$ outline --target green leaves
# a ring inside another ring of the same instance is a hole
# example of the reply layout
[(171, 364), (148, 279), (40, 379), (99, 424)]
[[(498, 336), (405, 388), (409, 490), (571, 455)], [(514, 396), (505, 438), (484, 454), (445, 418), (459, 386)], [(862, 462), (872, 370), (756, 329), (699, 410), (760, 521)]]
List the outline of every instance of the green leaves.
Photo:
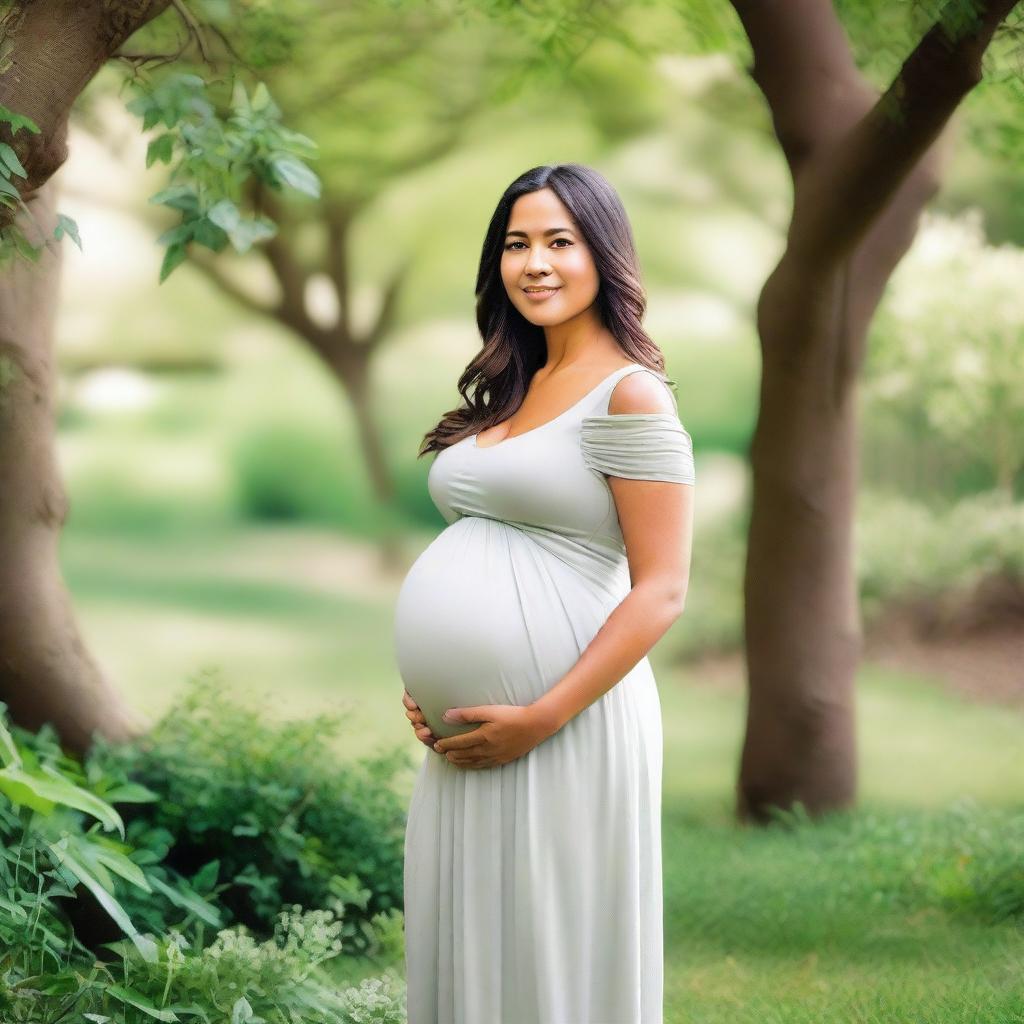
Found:
[(169, 246), (162, 262), (159, 277), (159, 282), (163, 283), (173, 270), (185, 260), (187, 254), (186, 248), (184, 243), (178, 243)]
[(185, 73), (177, 73), (167, 77), (154, 87), (146, 89), (126, 104), (127, 110), (143, 118), (142, 130), (147, 131), (162, 123), (171, 130), (190, 117), (212, 115), (213, 109), (203, 95), (205, 87), (203, 79), (196, 75)]
[(127, 109), (142, 117), (144, 131), (162, 124), (167, 129), (149, 143), (146, 160), (147, 168), (158, 161), (171, 166), (171, 184), (149, 200), (180, 212), (180, 221), (157, 240), (167, 248), (159, 275), (162, 283), (186, 258), (193, 243), (220, 253), (229, 243), (240, 255), (276, 234), (276, 225), (264, 215), (244, 213), (243, 201), (257, 180), (278, 191), (287, 188), (315, 199), (321, 195), (319, 178), (304, 161), (317, 155), (316, 142), (280, 124), (281, 112), (264, 83), (258, 83), (250, 96), (241, 80), (233, 82), (229, 111), (223, 116), (206, 97), (205, 85), (196, 75), (182, 74), (169, 77), (156, 88), (130, 101)]
[(5, 165), (9, 172), (23, 178), (27, 178), (27, 173), (14, 150), (10, 145), (0, 142), (0, 161)]
[(269, 162), (269, 166), (280, 182), (314, 198), (320, 198), (320, 183), (318, 178), (306, 165), (296, 158), (286, 155), (272, 157)]
[[(38, 225), (21, 196), (20, 190), (12, 180), (12, 176), (28, 180), (28, 172), (12, 146), (0, 141), (0, 206), (10, 209), (21, 207), (32, 221)], [(12, 221), (0, 228), (0, 262), (4, 262), (12, 257), (17, 256), (34, 263), (38, 261), (45, 245), (36, 246), (31, 243), (20, 226)], [(0, 121), (10, 126), (12, 136), (22, 129), (34, 134), (40, 134), (40, 128), (30, 119), (0, 105)], [(82, 245), (76, 221), (58, 212), (53, 238), (60, 241), (65, 234), (69, 235), (81, 251)]]
[(29, 118), (23, 115), (17, 113), (0, 104), (0, 121), (4, 122), (10, 125), (12, 135), (16, 135), (19, 130), (24, 129), (31, 133), (40, 134), (40, 128)]
[[(276, 225), (267, 218), (259, 217), (247, 220), (243, 218), (237, 206), (231, 201), (225, 199), (214, 206), (207, 215), (210, 222), (224, 231), (236, 250), (241, 253), (248, 251), (253, 245), (276, 234)], [(217, 248), (213, 244), (209, 248)]]
[[(396, 975), (342, 991), (320, 966), (346, 950), (344, 910), (367, 904), (358, 877), (339, 877), (325, 909), (309, 909), (277, 899), (255, 930), (236, 921), (221, 893), (248, 896), (235, 877), (240, 863), (266, 860), (259, 846), (227, 832), (240, 807), (257, 814), (267, 843), (280, 823), (320, 856), (342, 855), (352, 838), (354, 808), (334, 791), (308, 822), (309, 833), (295, 833), (296, 800), (309, 788), (279, 776), (289, 763), (318, 778), (327, 763), (309, 744), (323, 736), (324, 720), (250, 736), (246, 730), (231, 745), (216, 741), (216, 756), (201, 744), (212, 732), (207, 720), (193, 721), (198, 747), (180, 741), (181, 720), (166, 725), (173, 733), (159, 746), (159, 730), (138, 746), (97, 740), (84, 765), (61, 750), (55, 734), (34, 733), (9, 725), (0, 702), (0, 768), (55, 782), (57, 773), (71, 790), (87, 784), (98, 798), (144, 804), (132, 816), (126, 841), (101, 833), (101, 825), (73, 807), (58, 806), (47, 816), (0, 798), (0, 1021), (88, 1021), (92, 1024), (143, 1024), (147, 1021), (252, 1024), (360, 1020), (402, 1024), (406, 1018), (401, 981)], [(125, 936), (108, 942), (92, 928), (75, 936), (75, 900), (97, 903)], [(182, 788), (154, 802), (155, 790), (133, 779), (146, 775), (142, 759), (153, 764), (157, 778), (177, 774)], [(285, 859), (268, 865), (270, 871), (302, 876), (307, 868), (291, 856), (292, 843)], [(185, 879), (167, 863), (172, 846), (199, 869)], [(191, 859), (198, 846), (217, 845), (226, 842), (224, 857)], [(351, 780), (352, 787), (380, 802), (379, 788), (362, 776)], [(173, 832), (159, 825), (158, 817), (178, 814)], [(390, 831), (377, 822), (372, 829), (374, 843)], [(322, 811), (338, 814), (334, 825), (321, 821)], [(400, 957), (401, 946), (390, 946), (392, 963)], [(398, 911), (391, 929), (401, 935)], [(223, 820), (223, 835), (212, 825)], [(275, 759), (261, 767), (260, 756)]]
[(107, 992), (134, 1007), (141, 1010), (148, 1016), (160, 1021), (173, 1022), (180, 1020), (172, 1010), (158, 1008), (154, 1002), (141, 993), (127, 987), (118, 985), (108, 985)]
[(81, 241), (77, 224), (73, 219), (62, 214), (57, 213), (57, 224), (54, 231), (54, 237), (59, 241), (65, 233), (72, 239), (81, 251), (83, 247)]
[(146, 167), (148, 168), (158, 160), (163, 163), (170, 164), (173, 155), (174, 135), (168, 131), (150, 142), (147, 148)]

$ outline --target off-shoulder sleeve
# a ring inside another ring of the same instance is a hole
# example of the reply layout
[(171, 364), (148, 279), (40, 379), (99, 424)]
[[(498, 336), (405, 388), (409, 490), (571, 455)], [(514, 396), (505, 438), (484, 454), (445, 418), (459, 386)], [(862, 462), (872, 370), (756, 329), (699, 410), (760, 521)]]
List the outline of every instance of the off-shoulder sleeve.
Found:
[(635, 413), (587, 416), (581, 420), (581, 447), (586, 465), (604, 474), (633, 479), (659, 480), (695, 484), (695, 477), (691, 438), (676, 415), (668, 413)]

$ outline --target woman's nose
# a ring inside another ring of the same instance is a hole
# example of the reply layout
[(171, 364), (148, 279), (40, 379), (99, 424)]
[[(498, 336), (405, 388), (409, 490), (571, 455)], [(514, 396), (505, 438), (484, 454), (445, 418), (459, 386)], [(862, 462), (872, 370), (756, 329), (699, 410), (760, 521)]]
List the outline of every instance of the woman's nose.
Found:
[(534, 272), (547, 272), (549, 269), (545, 256), (542, 251), (532, 250), (528, 259), (527, 270)]

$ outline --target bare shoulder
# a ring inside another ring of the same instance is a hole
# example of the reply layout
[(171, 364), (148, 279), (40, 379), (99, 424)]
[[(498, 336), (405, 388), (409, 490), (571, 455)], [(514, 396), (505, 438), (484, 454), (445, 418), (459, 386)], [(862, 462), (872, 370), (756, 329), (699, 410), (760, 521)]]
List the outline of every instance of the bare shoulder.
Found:
[(652, 413), (661, 413), (678, 414), (674, 397), (668, 386), (657, 377), (653, 371), (646, 372), (642, 370), (629, 374), (616, 383), (611, 394), (608, 408), (609, 414)]

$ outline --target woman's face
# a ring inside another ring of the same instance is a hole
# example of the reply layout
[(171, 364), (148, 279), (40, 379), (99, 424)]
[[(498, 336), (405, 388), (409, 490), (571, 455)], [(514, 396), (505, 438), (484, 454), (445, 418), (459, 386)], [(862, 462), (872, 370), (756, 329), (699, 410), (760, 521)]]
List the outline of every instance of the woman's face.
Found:
[[(595, 301), (599, 288), (599, 277), (589, 249), (565, 206), (549, 187), (518, 197), (511, 209), (501, 262), (503, 284), (515, 308), (530, 322), (539, 326), (549, 326), (562, 323), (587, 310)], [(531, 296), (526, 289), (547, 288)]]

